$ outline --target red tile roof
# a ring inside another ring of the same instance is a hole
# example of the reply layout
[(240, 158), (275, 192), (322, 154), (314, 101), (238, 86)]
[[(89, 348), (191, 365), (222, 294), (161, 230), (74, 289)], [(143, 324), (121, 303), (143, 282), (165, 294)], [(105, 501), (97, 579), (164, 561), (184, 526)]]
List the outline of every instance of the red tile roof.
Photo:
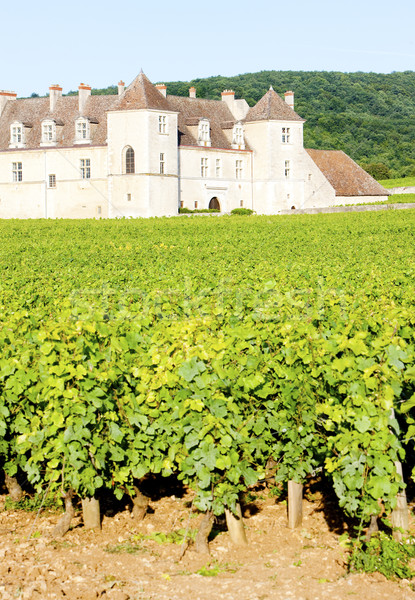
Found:
[(254, 107), (250, 108), (244, 120), (246, 122), (269, 120), (298, 121), (305, 122), (272, 88), (260, 99)]
[(348, 156), (343, 151), (331, 151), (308, 149), (306, 151), (323, 174), (334, 188), (336, 196), (387, 196), (391, 194)]
[(51, 114), (49, 98), (33, 98), (12, 100), (7, 103), (0, 118), (0, 150), (5, 150), (9, 148), (10, 136), (10, 125), (14, 122), (30, 123), (31, 127), (25, 131), (25, 148), (39, 148), (41, 140), (41, 123), (46, 119), (55, 120), (57, 127), (57, 147), (70, 147), (74, 145), (75, 133), (75, 120), (81, 116), (88, 118), (93, 125), (91, 129), (91, 145), (102, 145), (106, 143), (107, 131), (107, 125), (106, 112), (114, 102), (114, 96), (105, 96), (95, 95), (88, 98), (82, 115), (80, 114), (78, 106), (78, 96), (66, 96), (58, 98), (54, 111)]
[[(178, 112), (178, 131), (179, 145), (190, 145), (197, 146), (197, 126), (200, 118), (206, 118), (210, 121), (211, 137), (211, 148), (231, 149), (231, 143), (223, 131), (231, 129), (236, 122), (226, 102), (222, 101), (197, 98), (170, 96), (165, 97), (149, 80), (144, 73), (140, 73), (120, 96), (108, 95), (92, 95), (88, 97), (82, 116), (78, 108), (78, 96), (62, 96), (57, 99), (53, 113), (50, 112), (49, 98), (31, 98), (8, 101), (0, 118), (0, 150), (8, 150), (10, 140), (10, 125), (15, 121), (30, 124), (26, 129), (26, 148), (38, 148), (41, 142), (41, 122), (46, 119), (54, 119), (57, 125), (57, 147), (73, 147), (75, 136), (75, 120), (80, 116), (88, 117), (91, 123), (91, 145), (105, 145), (107, 136), (107, 111), (115, 111), (149, 109)], [(269, 119), (303, 120), (271, 89), (249, 112), (246, 121)]]
[(188, 146), (191, 145), (197, 146), (197, 126), (201, 118), (206, 118), (210, 121), (211, 143), (212, 147), (227, 149), (231, 149), (231, 144), (223, 131), (222, 123), (237, 123), (227, 105), (224, 101), (210, 100), (198, 98), (172, 96), (168, 95), (167, 100), (170, 110), (178, 112), (179, 144)]
[(169, 106), (165, 97), (149, 80), (142, 71), (124, 91), (115, 102), (111, 110), (152, 109), (169, 110)]

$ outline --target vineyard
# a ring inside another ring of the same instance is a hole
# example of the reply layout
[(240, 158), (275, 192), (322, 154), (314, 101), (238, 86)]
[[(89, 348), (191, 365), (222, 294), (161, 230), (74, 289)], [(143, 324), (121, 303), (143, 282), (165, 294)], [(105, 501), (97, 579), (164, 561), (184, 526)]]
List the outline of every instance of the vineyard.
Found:
[(206, 551), (214, 517), (225, 516), (234, 543), (247, 543), (240, 514), (240, 496), (263, 481), (281, 491), (288, 487), (289, 521), (291, 528), (301, 523), (301, 487), (311, 479), (325, 478), (345, 515), (355, 520), (357, 533), (377, 525), (377, 516), (392, 516), (391, 523), (406, 528), (405, 482), (411, 483), (415, 461), (412, 441), (415, 434), (415, 210), (380, 213), (277, 217), (199, 217), (168, 219), (103, 221), (1, 222), (0, 341), (0, 462), (11, 497), (20, 498), (20, 484), (30, 484), (33, 494), (63, 496), (66, 510), (54, 533), (61, 536), (70, 528), (74, 497), (83, 499), (85, 525), (90, 517), (99, 528), (99, 500), (102, 495), (116, 499), (131, 498), (137, 519), (144, 517), (148, 501), (141, 486), (150, 477), (175, 479), (192, 492), (192, 507), (205, 514), (195, 542), (199, 550)]

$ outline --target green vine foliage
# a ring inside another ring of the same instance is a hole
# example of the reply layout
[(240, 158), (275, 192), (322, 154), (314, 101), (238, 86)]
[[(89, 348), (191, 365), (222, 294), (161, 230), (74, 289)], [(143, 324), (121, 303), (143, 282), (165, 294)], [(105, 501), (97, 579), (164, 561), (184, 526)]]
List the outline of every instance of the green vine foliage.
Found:
[(350, 572), (364, 572), (369, 573), (380, 572), (388, 579), (411, 579), (415, 574), (411, 568), (409, 563), (415, 556), (415, 547), (413, 538), (404, 539), (403, 541), (398, 541), (392, 538), (383, 532), (378, 532), (371, 537), (369, 541), (361, 539), (355, 540), (352, 546), (348, 562), (348, 567)]
[[(10, 476), (21, 472), (38, 489), (73, 489), (82, 497), (94, 496), (106, 487), (120, 499), (125, 493), (134, 495), (134, 485), (148, 474), (174, 475), (195, 491), (195, 506), (219, 515), (227, 508), (234, 510), (240, 493), (264, 478), (269, 458), (277, 461), (277, 480), (302, 482), (323, 469), (329, 476), (344, 512), (367, 522), (371, 515), (394, 510), (397, 492), (404, 487), (395, 465), (400, 461), (411, 471), (410, 453), (414, 430), (414, 279), (413, 210), (396, 213), (284, 218), (255, 217), (135, 221), (2, 223), (4, 234), (0, 246), (4, 275), (1, 284), (0, 344), (0, 463)], [(400, 260), (391, 263), (391, 253)]]

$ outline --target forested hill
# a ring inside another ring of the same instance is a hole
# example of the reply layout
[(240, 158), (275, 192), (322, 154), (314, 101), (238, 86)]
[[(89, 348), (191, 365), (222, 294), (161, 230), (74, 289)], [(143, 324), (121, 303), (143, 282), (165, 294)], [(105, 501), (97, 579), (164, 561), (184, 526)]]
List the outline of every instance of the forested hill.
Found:
[[(254, 105), (271, 86), (282, 96), (287, 89), (295, 92), (295, 109), (306, 121), (304, 128), (304, 139), (305, 147), (323, 149), (341, 149), (378, 178), (415, 176), (415, 72), (411, 71), (383, 74), (358, 72), (354, 73), (287, 71), (262, 71), (231, 77), (217, 76), (185, 82), (166, 82), (168, 94), (187, 95), (190, 85), (196, 88), (198, 97), (220, 99), (223, 89), (234, 89), (237, 98), (245, 98), (250, 105)], [(111, 88), (94, 92), (109, 93)]]

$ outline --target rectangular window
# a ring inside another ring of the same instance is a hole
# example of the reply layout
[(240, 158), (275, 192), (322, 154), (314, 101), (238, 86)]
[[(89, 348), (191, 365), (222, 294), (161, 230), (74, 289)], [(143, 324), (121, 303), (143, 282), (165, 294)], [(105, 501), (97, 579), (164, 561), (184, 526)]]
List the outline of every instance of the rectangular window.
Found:
[(158, 125), (159, 127), (159, 133), (164, 134), (168, 133), (167, 132), (167, 117), (164, 115), (159, 115)]
[(237, 179), (242, 179), (243, 175), (243, 161), (241, 160), (236, 160), (235, 167), (235, 174)]
[(199, 145), (206, 146), (210, 146), (210, 121), (204, 118), (199, 121), (198, 132), (198, 141)]
[(194, 208), (197, 209), (198, 207), (198, 201), (196, 201), (198, 200), (194, 201)]
[(286, 178), (289, 178), (290, 176), (290, 161), (288, 160), (285, 161), (284, 174)]
[(242, 209), (243, 205), (243, 200), (240, 200), (240, 206)]
[(160, 153), (160, 159), (159, 170), (160, 174), (164, 174), (165, 172), (165, 155), (164, 153)]
[(205, 178), (208, 177), (208, 158), (201, 158), (201, 177)]
[(85, 140), (89, 138), (88, 123), (87, 121), (83, 120), (79, 120), (78, 122), (77, 120), (76, 131), (76, 136), (77, 140)]
[(42, 138), (44, 142), (53, 141), (54, 137), (53, 132), (53, 125), (51, 124), (43, 124), (42, 129)]
[(131, 193), (127, 193), (126, 196), (127, 201), (130, 202), (131, 200)]
[(48, 187), (51, 188), (56, 188), (56, 175), (54, 174), (50, 174), (48, 177)]
[(290, 141), (290, 128), (286, 127), (283, 127), (282, 130), (282, 143), (284, 143), (288, 144)]
[(22, 126), (18, 125), (19, 126), (12, 126), (12, 135), (11, 137), (12, 143), (18, 144), (16, 143), (22, 143), (23, 139), (23, 130)]
[(217, 178), (220, 178), (221, 176), (221, 159), (216, 159), (215, 168), (215, 173)]
[(91, 177), (91, 172), (90, 159), (80, 159), (80, 169), (81, 179), (90, 179)]
[(13, 182), (21, 182), (22, 180), (22, 162), (13, 162), (12, 165), (12, 170)]
[(102, 208), (99, 204), (99, 206), (97, 206), (97, 214), (100, 215), (102, 214)]

